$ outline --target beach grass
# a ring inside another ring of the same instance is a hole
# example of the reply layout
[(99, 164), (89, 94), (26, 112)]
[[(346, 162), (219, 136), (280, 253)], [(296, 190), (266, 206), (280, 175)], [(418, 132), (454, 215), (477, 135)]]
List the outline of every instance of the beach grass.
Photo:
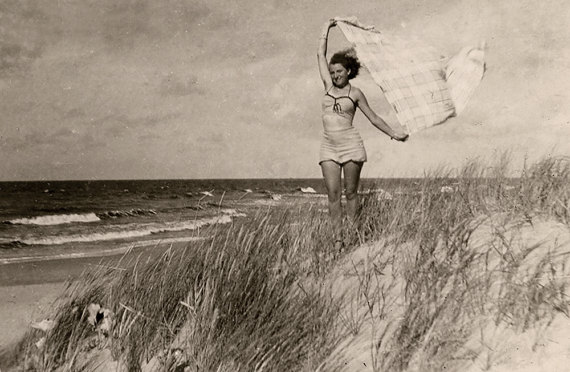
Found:
[(441, 169), (428, 173), (410, 189), (372, 190), (362, 195), (360, 219), (352, 226), (344, 224), (344, 251), (335, 251), (329, 222), (322, 203), (300, 204), (286, 209), (264, 208), (246, 220), (229, 226), (211, 226), (205, 233), (212, 238), (152, 255), (129, 256), (117, 266), (91, 270), (69, 285), (53, 314), (55, 327), (47, 332), (32, 329), (11, 353), (2, 356), (12, 370), (61, 371), (196, 371), (407, 371), (467, 370), (474, 363), (490, 370), (500, 353), (489, 347), (496, 335), (536, 330), (536, 342), (557, 316), (568, 316), (567, 267), (568, 246), (555, 239), (539, 239), (539, 226), (549, 233), (556, 227), (567, 232), (570, 215), (570, 161), (566, 158), (548, 158), (527, 167), (513, 178), (507, 154), (491, 164), (474, 160), (455, 170)]

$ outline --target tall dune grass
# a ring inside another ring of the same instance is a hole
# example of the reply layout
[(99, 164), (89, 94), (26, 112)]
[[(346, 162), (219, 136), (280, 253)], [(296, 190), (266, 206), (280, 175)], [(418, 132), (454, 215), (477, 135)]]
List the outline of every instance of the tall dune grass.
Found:
[[(568, 316), (567, 275), (566, 258), (569, 252), (552, 253), (557, 247), (542, 248), (540, 243), (529, 245), (516, 239), (518, 227), (545, 219), (554, 219), (568, 226), (568, 207), (570, 203), (570, 164), (566, 158), (549, 158), (526, 169), (519, 178), (507, 178), (508, 159), (505, 155), (492, 168), (473, 160), (455, 173), (441, 170), (425, 177), (415, 189), (389, 201), (368, 199), (359, 232), (373, 240), (381, 241), (366, 258), (367, 267), (390, 268), (393, 276), (379, 278), (365, 269), (358, 271), (357, 288), (367, 287), (360, 299), (363, 307), (368, 309), (367, 326), (376, 328), (370, 344), (371, 357), (376, 371), (422, 371), (465, 370), (465, 361), (474, 360), (482, 351), (465, 346), (480, 324), (487, 317), (496, 323), (521, 331), (539, 324), (547, 325), (558, 312)], [(400, 284), (401, 290), (394, 293), (391, 288)], [(334, 363), (321, 370), (334, 369)], [(527, 260), (533, 254), (537, 256), (531, 261)]]
[[(564, 263), (538, 245), (526, 246), (515, 243), (516, 227), (549, 218), (568, 225), (570, 198), (570, 164), (566, 158), (549, 158), (525, 169), (519, 177), (508, 178), (509, 163), (506, 155), (490, 166), (474, 160), (458, 170), (440, 170), (427, 175), (411, 189), (391, 190), (391, 199), (370, 193), (362, 197), (360, 218), (354, 226), (345, 226), (345, 252), (335, 252), (327, 215), (320, 212), (322, 205), (302, 206), (285, 211), (261, 209), (256, 216), (226, 228), (213, 227), (206, 233), (213, 238), (181, 249), (168, 249), (159, 257), (142, 256), (133, 261), (120, 263), (121, 269), (105, 268), (86, 273), (71, 285), (56, 312), (56, 327), (48, 334), (41, 350), (34, 345), (40, 333), (31, 331), (20, 344), (11, 364), (16, 370), (61, 371), (95, 370), (102, 354), (127, 371), (153, 370), (162, 371), (194, 370), (209, 371), (342, 371), (350, 354), (339, 355), (346, 340), (369, 331), (369, 352), (374, 371), (433, 370), (461, 370), (466, 361), (473, 360), (483, 352), (466, 344), (485, 318), (520, 331), (541, 323), (545, 328), (557, 313), (569, 315)], [(352, 262), (353, 279), (340, 291), (331, 284), (339, 268), (352, 260), (352, 252), (365, 245), (372, 247), (364, 269)], [(86, 308), (94, 302), (112, 311), (113, 326), (107, 335), (86, 322)], [(539, 255), (530, 267), (527, 258), (533, 254)]]

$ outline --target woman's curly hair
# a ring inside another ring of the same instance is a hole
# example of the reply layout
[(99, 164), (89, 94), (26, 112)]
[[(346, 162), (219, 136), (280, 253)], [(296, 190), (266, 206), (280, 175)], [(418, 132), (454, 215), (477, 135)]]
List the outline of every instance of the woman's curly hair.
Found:
[(348, 78), (349, 80), (354, 78), (358, 75), (361, 65), (357, 58), (355, 50), (353, 48), (349, 48), (335, 53), (330, 60), (330, 64), (341, 64), (345, 68), (350, 71)]

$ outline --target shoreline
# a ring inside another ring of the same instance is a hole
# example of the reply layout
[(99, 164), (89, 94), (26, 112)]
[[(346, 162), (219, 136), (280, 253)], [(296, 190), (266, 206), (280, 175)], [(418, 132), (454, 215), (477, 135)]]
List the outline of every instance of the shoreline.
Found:
[(57, 300), (63, 296), (68, 285), (78, 278), (87, 270), (100, 265), (124, 268), (136, 259), (143, 259), (158, 256), (168, 249), (173, 248), (183, 248), (188, 246), (189, 241), (175, 241), (150, 246), (134, 247), (128, 251), (109, 255), (93, 255), (86, 257), (53, 258), (48, 260), (26, 261), (0, 264), (0, 338), (0, 353), (13, 347), (31, 328), (31, 323), (53, 317)]
[(40, 321), (48, 316), (58, 298), (62, 295), (66, 286), (66, 282), (54, 282), (50, 283), (25, 284), (6, 286), (0, 286), (0, 298), (2, 298), (0, 306), (0, 342), (0, 356), (3, 350), (13, 347), (25, 334), (30, 329), (33, 322)]
[(20, 255), (16, 256), (0, 258), (0, 268), (3, 265), (9, 265), (21, 263), (30, 263), (46, 261), (63, 260), (87, 258), (98, 258), (128, 254), (132, 250), (153, 247), (158, 247), (164, 245), (178, 243), (187, 243), (207, 239), (209, 237), (194, 236), (190, 237), (170, 237), (158, 239), (121, 243), (116, 248), (101, 249), (79, 250), (74, 252), (56, 255), (38, 255), (24, 256)]
[(149, 242), (152, 244), (121, 246), (116, 248), (91, 252), (80, 252), (73, 255), (67, 255), (63, 257), (55, 256), (45, 256), (16, 258), (11, 262), (0, 262), (0, 287), (11, 286), (63, 282), (75, 279), (89, 267), (103, 265), (114, 266), (123, 259), (126, 263), (140, 255), (145, 256), (151, 256), (163, 253), (166, 249), (187, 247), (189, 243), (207, 238), (190, 237), (181, 239), (165, 239)]
[[(226, 229), (226, 224), (209, 226), (202, 230), (202, 234), (184, 237), (168, 236), (143, 242), (124, 242), (113, 248), (88, 252), (77, 252), (69, 253), (64, 256), (26, 256), (6, 258), (13, 261), (0, 261), (0, 354), (14, 346), (31, 328), (31, 323), (55, 316), (57, 301), (63, 296), (67, 286), (77, 279), (86, 271), (101, 266), (115, 267), (119, 269), (124, 269), (138, 260), (158, 257), (169, 249), (182, 249), (206, 239), (218, 229)], [(233, 223), (242, 223), (239, 219)]]

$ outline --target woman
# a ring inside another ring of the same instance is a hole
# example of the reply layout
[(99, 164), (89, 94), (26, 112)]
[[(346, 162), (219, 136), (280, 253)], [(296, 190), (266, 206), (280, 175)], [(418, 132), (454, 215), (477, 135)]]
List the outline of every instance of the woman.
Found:
[[(358, 75), (360, 64), (349, 50), (335, 53), (328, 64), (326, 57), (328, 35), (330, 28), (337, 24), (335, 20), (330, 20), (324, 24), (322, 35), (319, 40), (318, 55), (319, 72), (325, 88), (325, 93), (322, 106), (323, 112), (322, 116), (324, 132), (320, 150), (320, 164), (328, 193), (329, 211), (335, 231), (340, 231), (341, 223), (341, 174), (344, 173), (344, 183), (345, 189), (347, 217), (350, 223), (354, 222), (357, 214), (358, 202), (357, 192), (363, 163), (367, 160), (366, 154), (361, 137), (352, 124), (357, 106), (373, 125), (393, 139), (404, 141), (408, 138), (407, 134), (395, 132), (370, 108), (366, 98), (360, 89), (351, 85), (349, 81)], [(335, 245), (339, 248), (343, 243), (338, 235)]]

